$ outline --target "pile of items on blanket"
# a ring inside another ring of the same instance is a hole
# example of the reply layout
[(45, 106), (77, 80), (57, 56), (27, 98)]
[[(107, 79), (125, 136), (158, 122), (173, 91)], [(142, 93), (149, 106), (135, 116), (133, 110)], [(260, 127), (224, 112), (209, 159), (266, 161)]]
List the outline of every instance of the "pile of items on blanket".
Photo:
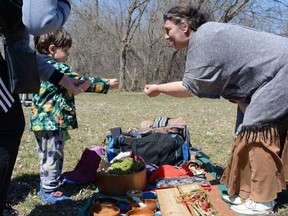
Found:
[[(139, 211), (145, 211), (142, 215), (154, 215), (158, 212), (161, 216), (161, 207), (157, 201), (156, 195), (154, 199), (149, 199), (142, 195), (149, 191), (152, 191), (185, 185), (191, 185), (190, 190), (179, 194), (174, 201), (184, 206), (187, 206), (192, 215), (219, 215), (216, 208), (210, 200), (208, 192), (211, 188), (210, 182), (207, 179), (205, 173), (205, 167), (201, 162), (197, 161), (197, 151), (194, 151), (191, 145), (189, 131), (184, 117), (175, 118), (159, 117), (152, 121), (145, 121), (141, 123), (140, 130), (133, 130), (126, 133), (119, 128), (111, 128), (107, 135), (106, 142), (107, 149), (103, 150), (100, 146), (90, 149), (85, 149), (79, 162), (73, 171), (64, 173), (64, 178), (79, 184), (91, 182), (97, 182), (99, 191), (93, 199), (89, 214), (94, 215), (107, 215), (107, 211), (116, 215), (123, 213), (127, 215), (133, 215), (140, 214)], [(128, 207), (119, 206), (119, 197), (126, 196)], [(103, 196), (99, 198), (99, 194), (103, 194), (108, 196)], [(91, 173), (91, 163), (93, 163), (92, 169)]]

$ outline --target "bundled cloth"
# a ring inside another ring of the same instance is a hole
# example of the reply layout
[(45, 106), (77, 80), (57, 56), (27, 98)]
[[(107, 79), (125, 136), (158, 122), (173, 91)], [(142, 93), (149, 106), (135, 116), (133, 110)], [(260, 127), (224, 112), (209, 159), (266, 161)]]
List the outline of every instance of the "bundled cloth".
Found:
[(67, 180), (71, 182), (75, 182), (78, 185), (82, 185), (93, 182), (96, 182), (97, 178), (97, 172), (96, 172), (99, 166), (101, 160), (105, 153), (102, 148), (101, 146), (96, 146), (89, 149), (85, 148), (82, 153), (82, 155), (79, 161), (73, 171), (69, 171), (62, 174), (62, 177)]

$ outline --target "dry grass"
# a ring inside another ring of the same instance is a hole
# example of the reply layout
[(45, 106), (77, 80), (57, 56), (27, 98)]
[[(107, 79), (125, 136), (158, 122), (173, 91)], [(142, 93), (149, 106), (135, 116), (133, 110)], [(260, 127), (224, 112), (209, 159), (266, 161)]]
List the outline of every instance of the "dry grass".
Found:
[[(72, 139), (68, 141), (65, 147), (65, 152), (64, 171), (69, 171), (73, 169), (81, 156), (81, 149), (85, 147), (89, 148), (96, 145), (102, 145), (106, 135), (111, 127), (121, 127), (123, 131), (127, 131), (133, 128), (139, 127), (141, 121), (148, 119), (153, 119), (159, 116), (177, 117), (182, 116), (186, 117), (191, 136), (192, 145), (207, 154), (214, 165), (223, 168), (225, 167), (232, 145), (236, 109), (235, 105), (223, 100), (213, 100), (192, 98), (186, 99), (181, 99), (165, 96), (160, 96), (156, 98), (149, 98), (142, 93), (125, 93), (117, 91), (111, 91), (111, 93), (104, 95), (86, 93), (76, 97), (77, 113), (79, 129), (70, 132)], [(27, 124), (23, 137), (13, 175), (12, 183), (10, 189), (9, 198), (21, 216), (30, 215), (30, 216), (67, 215), (76, 215), (83, 206), (91, 194), (95, 191), (96, 185), (88, 185), (81, 187), (71, 186), (67, 190), (72, 194), (73, 202), (69, 204), (59, 204), (51, 206), (41, 205), (40, 195), (38, 195), (39, 179), (39, 163), (33, 133), (28, 131), (29, 125), (29, 114), (30, 108), (24, 108)], [(287, 216), (287, 212), (281, 215)]]

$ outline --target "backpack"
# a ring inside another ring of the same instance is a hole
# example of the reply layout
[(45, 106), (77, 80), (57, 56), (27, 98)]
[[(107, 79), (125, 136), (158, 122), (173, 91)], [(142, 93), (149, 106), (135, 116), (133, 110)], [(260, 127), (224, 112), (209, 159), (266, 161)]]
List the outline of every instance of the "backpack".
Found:
[(147, 125), (147, 121), (142, 122), (141, 125), (145, 124), (145, 128), (139, 129), (141, 130), (131, 131), (127, 133), (122, 132), (121, 127), (111, 128), (110, 131), (106, 136), (106, 140), (108, 140), (108, 145), (106, 151), (107, 155), (107, 159), (109, 162), (117, 155), (122, 152), (132, 151), (134, 155), (138, 155), (144, 159), (146, 164), (154, 164), (158, 166), (168, 164), (177, 166), (184, 162), (190, 161), (190, 150), (191, 146), (190, 139), (190, 135), (186, 124), (171, 124), (175, 119), (166, 118), (166, 122), (162, 121), (163, 124), (158, 124), (157, 127), (155, 123), (160, 122), (159, 119), (163, 119), (163, 117), (159, 117), (151, 124)]

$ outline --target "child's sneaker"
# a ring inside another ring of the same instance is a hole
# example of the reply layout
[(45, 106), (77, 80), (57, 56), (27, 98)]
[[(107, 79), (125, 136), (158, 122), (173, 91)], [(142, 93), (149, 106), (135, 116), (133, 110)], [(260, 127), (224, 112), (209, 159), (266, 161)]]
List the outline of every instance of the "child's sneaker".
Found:
[(72, 200), (70, 196), (69, 196), (64, 192), (60, 190), (55, 191), (48, 193), (43, 190), (41, 186), (39, 192), (41, 196), (43, 205), (44, 204), (54, 204), (60, 202), (71, 202)]

